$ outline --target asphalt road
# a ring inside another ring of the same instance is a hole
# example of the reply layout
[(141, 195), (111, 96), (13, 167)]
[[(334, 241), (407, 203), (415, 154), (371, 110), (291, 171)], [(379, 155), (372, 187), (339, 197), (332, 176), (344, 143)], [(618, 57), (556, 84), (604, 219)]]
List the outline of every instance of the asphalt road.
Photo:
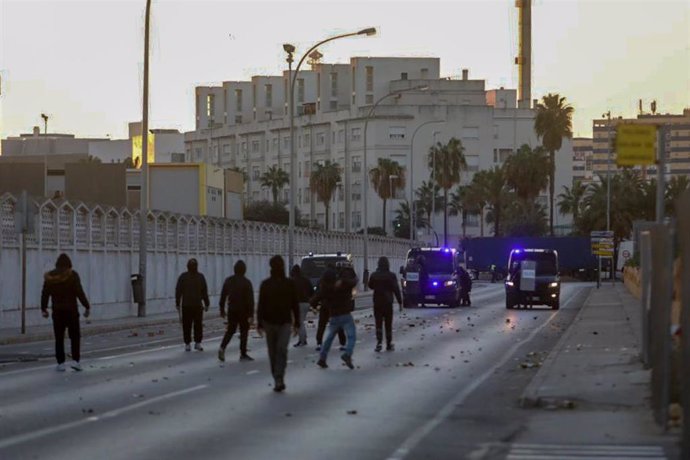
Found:
[(228, 347), (225, 365), (215, 359), (223, 323), (210, 320), (204, 352), (184, 353), (176, 326), (154, 327), (88, 337), (84, 345), (83, 372), (55, 373), (50, 341), (0, 347), (3, 356), (26, 353), (39, 361), (5, 364), (0, 369), (0, 458), (107, 459), (171, 459), (194, 458), (305, 459), (500, 458), (525, 417), (516, 400), (585, 299), (589, 285), (568, 283), (562, 287), (561, 309), (506, 310), (501, 285), (486, 284), (474, 290), (473, 307), (456, 309), (432, 308), (408, 310), (394, 318), (395, 352), (374, 353), (373, 318), (369, 309), (357, 310), (358, 340), (354, 355), (355, 371), (341, 366), (338, 349), (332, 349), (327, 370), (317, 368), (313, 340), (315, 329), (309, 328), (310, 347), (290, 350), (285, 394), (274, 394), (264, 342), (252, 332), (249, 345), (256, 362), (237, 362), (237, 336)]

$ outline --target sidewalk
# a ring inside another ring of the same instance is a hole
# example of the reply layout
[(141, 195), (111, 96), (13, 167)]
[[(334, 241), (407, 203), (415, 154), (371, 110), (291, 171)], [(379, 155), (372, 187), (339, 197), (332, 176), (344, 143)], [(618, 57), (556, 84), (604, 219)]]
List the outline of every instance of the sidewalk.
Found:
[[(141, 318), (132, 316), (114, 319), (90, 321), (81, 317), (81, 336), (86, 336), (119, 331), (137, 327), (147, 327), (179, 323), (179, 317), (176, 311), (151, 315)], [(4, 345), (33, 342), (53, 339), (52, 323), (48, 318), (43, 325), (27, 327), (27, 334), (21, 334), (19, 326), (10, 328), (0, 328), (0, 346)], [(211, 305), (206, 321), (218, 318), (218, 305)], [(355, 299), (371, 297), (372, 291), (357, 292)], [(79, 312), (83, 312), (81, 306)]]
[(521, 396), (521, 405), (532, 409), (526, 428), (514, 441), (520, 443), (602, 445), (644, 445), (663, 446), (669, 458), (677, 458), (678, 435), (664, 433), (663, 429), (654, 423), (650, 403), (650, 371), (644, 369), (639, 357), (641, 305), (620, 282), (613, 286), (607, 283), (599, 289), (594, 288), (572, 324), (551, 352), (542, 367)]

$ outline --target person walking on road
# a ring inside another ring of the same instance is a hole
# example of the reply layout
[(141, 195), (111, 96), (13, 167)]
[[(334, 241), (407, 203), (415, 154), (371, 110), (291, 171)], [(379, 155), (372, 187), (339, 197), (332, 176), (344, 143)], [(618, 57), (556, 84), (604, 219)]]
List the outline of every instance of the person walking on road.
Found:
[(274, 391), (281, 392), (287, 389), (284, 380), (286, 370), (291, 328), (294, 336), (298, 334), (300, 313), (299, 309), (298, 294), (294, 282), (285, 276), (285, 263), (281, 256), (277, 255), (270, 258), (270, 277), (263, 281), (260, 287), (257, 316), (257, 332), (261, 335), (265, 335), (266, 339), (272, 376), (274, 380)]
[(246, 263), (242, 260), (238, 260), (234, 266), (234, 275), (227, 278), (224, 283), (222, 288), (220, 300), (220, 314), (222, 318), (226, 317), (225, 307), (228, 306), (227, 317), (227, 329), (220, 345), (218, 352), (218, 359), (223, 362), (225, 361), (225, 350), (231, 339), (239, 326), (240, 333), (240, 361), (254, 361), (247, 353), (247, 344), (249, 329), (254, 317), (254, 293), (252, 283), (245, 277), (246, 269)]
[(84, 292), (78, 273), (72, 269), (72, 263), (69, 257), (64, 253), (59, 255), (55, 265), (55, 269), (45, 273), (41, 297), (41, 308), (43, 318), (49, 318), (48, 305), (50, 299), (52, 304), (52, 316), (55, 339), (55, 352), (57, 363), (56, 370), (62, 372), (66, 371), (65, 362), (64, 339), (65, 329), (68, 329), (71, 345), (71, 353), (73, 361), (70, 367), (76, 371), (81, 371), (80, 356), (80, 332), (79, 315), (77, 299), (85, 309), (83, 317), (88, 318), (90, 313), (90, 304)]
[(335, 270), (330, 269), (324, 274), (320, 288), (310, 301), (311, 305), (315, 306), (320, 303), (322, 309), (326, 308), (330, 317), (326, 338), (320, 351), (320, 355), (317, 365), (323, 368), (327, 368), (327, 357), (336, 334), (342, 329), (346, 336), (346, 344), (344, 352), (341, 356), (342, 360), (350, 369), (354, 369), (352, 357), (356, 341), (356, 326), (351, 313), (354, 308), (352, 290), (357, 284), (358, 280), (351, 266), (341, 266), (340, 274), (338, 275)]
[(472, 280), (468, 272), (464, 267), (460, 267), (459, 270), (460, 297), (460, 305), (465, 306), (471, 306), (470, 294), (472, 286)]
[[(330, 318), (329, 309), (322, 305), (319, 308), (316, 337), (317, 345), (315, 350), (321, 352), (323, 341), (323, 337)], [(337, 332), (340, 345), (340, 351), (345, 351), (346, 337), (344, 330), (340, 329)], [(335, 265), (329, 264), (326, 271), (331, 270), (335, 273)], [(323, 276), (317, 288), (317, 291), (321, 289), (323, 278)]]
[(185, 351), (191, 351), (192, 327), (194, 334), (194, 349), (198, 351), (204, 351), (201, 344), (203, 337), (203, 311), (208, 311), (210, 303), (209, 301), (207, 285), (204, 275), (198, 271), (198, 261), (194, 258), (190, 258), (187, 264), (188, 271), (181, 274), (177, 281), (175, 297), (177, 310), (181, 311), (183, 334), (183, 338), (185, 345)]
[(291, 270), (290, 274), (297, 290), (300, 312), (300, 319), (299, 336), (298, 340), (294, 345), (294, 347), (307, 346), (307, 337), (305, 321), (310, 307), (309, 300), (313, 294), (313, 287), (308, 278), (304, 277), (301, 273), (301, 269), (299, 265), (294, 265)]
[(386, 346), (386, 351), (394, 351), (394, 346), (392, 339), (393, 299), (397, 300), (399, 306), (399, 310), (402, 311), (402, 299), (397, 278), (390, 270), (390, 264), (387, 257), (383, 256), (378, 259), (377, 270), (371, 275), (368, 285), (373, 291), (374, 313), (376, 328), (376, 336), (377, 344), (375, 348), (376, 353), (382, 351), (383, 327), (385, 322)]

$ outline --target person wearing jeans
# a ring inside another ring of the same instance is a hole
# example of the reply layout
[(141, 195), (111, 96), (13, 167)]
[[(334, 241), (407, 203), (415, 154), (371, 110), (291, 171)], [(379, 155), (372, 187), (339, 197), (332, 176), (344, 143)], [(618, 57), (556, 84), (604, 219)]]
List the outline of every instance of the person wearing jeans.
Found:
[(176, 309), (181, 310), (183, 333), (183, 338), (185, 345), (185, 351), (191, 351), (192, 327), (194, 331), (195, 350), (200, 351), (204, 351), (201, 344), (203, 336), (203, 314), (204, 310), (208, 311), (210, 303), (208, 295), (207, 283), (203, 274), (198, 271), (198, 264), (197, 259), (193, 258), (188, 261), (187, 266), (188, 271), (180, 275), (177, 282), (176, 289)]
[(309, 300), (313, 292), (313, 287), (308, 278), (304, 277), (301, 273), (301, 269), (299, 265), (294, 265), (291, 270), (291, 278), (295, 285), (297, 292), (299, 302), (300, 316), (299, 340), (294, 345), (294, 347), (307, 346), (307, 335), (305, 322), (309, 309)]
[(90, 305), (82, 287), (78, 273), (72, 269), (71, 259), (65, 254), (61, 254), (58, 258), (54, 270), (45, 273), (41, 297), (41, 307), (43, 318), (49, 318), (48, 303), (52, 299), (52, 316), (55, 339), (55, 351), (57, 363), (56, 371), (65, 372), (65, 362), (64, 339), (65, 329), (68, 330), (71, 343), (71, 353), (73, 361), (71, 367), (76, 371), (81, 371), (80, 356), (80, 333), (79, 314), (77, 300), (85, 307), (84, 318), (89, 317)]
[(352, 295), (352, 289), (356, 286), (358, 281), (353, 269), (349, 266), (341, 266), (340, 275), (336, 274), (335, 270), (329, 269), (323, 276), (319, 290), (311, 299), (312, 307), (321, 304), (322, 309), (326, 308), (330, 316), (326, 338), (320, 351), (320, 355), (317, 365), (323, 368), (327, 368), (327, 357), (336, 334), (342, 330), (346, 336), (345, 352), (340, 357), (347, 367), (354, 369), (352, 358), (356, 341), (356, 327), (351, 313), (354, 306)]
[(271, 371), (274, 381), (274, 392), (283, 392), (286, 388), (284, 380), (287, 364), (291, 325), (294, 336), (298, 333), (300, 316), (297, 290), (293, 281), (285, 276), (285, 263), (281, 256), (277, 255), (270, 258), (270, 277), (262, 282), (260, 287), (257, 314), (257, 332), (261, 335), (265, 335), (267, 344)]

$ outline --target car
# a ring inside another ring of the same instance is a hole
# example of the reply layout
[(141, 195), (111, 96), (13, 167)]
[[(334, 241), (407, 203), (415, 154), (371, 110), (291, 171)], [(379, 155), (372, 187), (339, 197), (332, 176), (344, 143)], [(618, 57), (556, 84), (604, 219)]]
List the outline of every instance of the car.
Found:
[[(459, 264), (455, 249), (440, 247), (422, 247), (410, 249), (407, 254), (407, 267), (401, 267), (400, 272), (403, 277), (402, 281), (403, 307), (408, 308), (422, 304), (430, 304), (447, 305), (452, 308), (459, 306), (460, 289), (458, 271)], [(426, 278), (421, 271), (418, 264), (420, 257), (423, 257), (426, 270)]]
[(560, 307), (560, 294), (561, 282), (560, 278), (557, 251), (549, 249), (518, 249), (511, 250), (508, 262), (509, 271), (505, 281), (506, 303), (506, 308), (511, 309), (517, 306), (523, 305), (544, 304), (557, 311)]
[(325, 273), (329, 265), (337, 268), (338, 265), (347, 264), (351, 266), (352, 264), (352, 255), (350, 254), (339, 252), (334, 253), (324, 254), (318, 254), (310, 253), (306, 256), (302, 258), (300, 267), (303, 276), (309, 279), (315, 291), (316, 290), (323, 274)]

